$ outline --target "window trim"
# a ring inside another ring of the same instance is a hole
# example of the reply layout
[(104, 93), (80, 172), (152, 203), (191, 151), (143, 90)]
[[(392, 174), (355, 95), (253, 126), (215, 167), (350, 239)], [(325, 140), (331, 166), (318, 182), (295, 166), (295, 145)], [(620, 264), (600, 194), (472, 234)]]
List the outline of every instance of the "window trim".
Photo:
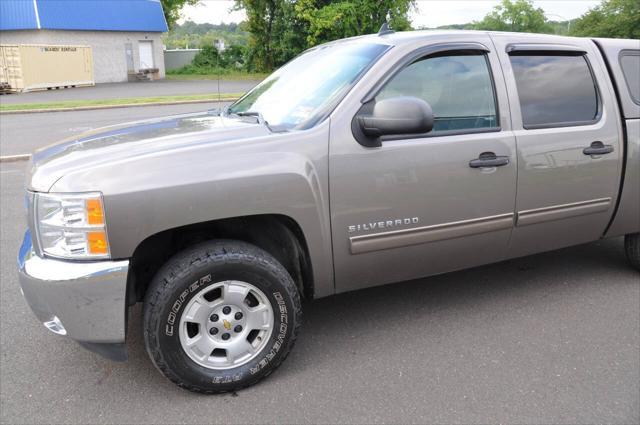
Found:
[(358, 130), (357, 116), (372, 108), (377, 96), (396, 75), (413, 63), (435, 57), (450, 56), (483, 56), (485, 61), (491, 84), (496, 116), (496, 126), (487, 128), (474, 128), (413, 134), (385, 135), (378, 138), (380, 146), (383, 142), (440, 137), (498, 132), (502, 132), (500, 109), (495, 78), (489, 56), (490, 51), (485, 45), (475, 42), (462, 42), (458, 43), (441, 43), (422, 47), (413, 51), (402, 58), (378, 80), (361, 101), (362, 105), (352, 120), (352, 133), (357, 142), (367, 147), (372, 147), (370, 143), (363, 143), (360, 139), (365, 136)]
[(587, 54), (586, 51), (575, 46), (559, 44), (533, 43), (511, 43), (506, 46), (505, 51), (509, 56), (530, 56), (533, 51), (536, 55), (553, 56), (582, 56)]
[(549, 45), (540, 45), (540, 49), (518, 50), (511, 50), (518, 53), (508, 53), (509, 57), (514, 56), (549, 56), (582, 57), (586, 64), (595, 90), (597, 107), (596, 115), (592, 120), (576, 121), (563, 121), (552, 123), (525, 125), (524, 115), (522, 111), (522, 103), (518, 89), (518, 85), (511, 59), (509, 61), (513, 74), (520, 111), (521, 120), (523, 129), (527, 130), (531, 130), (585, 126), (596, 124), (601, 120), (603, 113), (603, 107), (601, 91), (591, 63), (586, 52), (577, 49), (573, 50), (565, 50), (557, 49), (552, 51), (548, 50)]
[(365, 104), (375, 99), (375, 98), (386, 84), (405, 68), (417, 61), (431, 57), (444, 56), (451, 52), (459, 52), (459, 55), (469, 54), (473, 55), (490, 53), (490, 51), (485, 45), (475, 42), (462, 42), (458, 43), (440, 43), (422, 47), (411, 52), (400, 59), (393, 67), (386, 71), (383, 75), (367, 93), (360, 102)]
[(640, 50), (630, 49), (624, 49), (619, 52), (618, 59), (618, 65), (620, 69), (630, 98), (635, 104), (640, 105), (640, 99), (636, 99), (631, 90), (628, 79), (623, 66), (622, 65), (622, 58), (626, 56), (640, 56)]
[(416, 134), (402, 135), (389, 135), (381, 136), (380, 139), (381, 143), (395, 141), (417, 139), (454, 136), (479, 134), (488, 133), (494, 133), (502, 131), (502, 127), (473, 128), (456, 130), (441, 130), (443, 131)]

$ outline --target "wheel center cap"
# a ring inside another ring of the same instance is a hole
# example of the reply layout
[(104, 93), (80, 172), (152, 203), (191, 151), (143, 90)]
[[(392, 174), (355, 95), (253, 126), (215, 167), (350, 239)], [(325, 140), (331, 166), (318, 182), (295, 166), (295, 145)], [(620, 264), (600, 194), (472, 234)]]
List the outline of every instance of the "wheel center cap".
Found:
[(223, 321), (223, 325), (226, 330), (230, 331), (231, 329), (231, 324), (228, 320), (224, 319)]

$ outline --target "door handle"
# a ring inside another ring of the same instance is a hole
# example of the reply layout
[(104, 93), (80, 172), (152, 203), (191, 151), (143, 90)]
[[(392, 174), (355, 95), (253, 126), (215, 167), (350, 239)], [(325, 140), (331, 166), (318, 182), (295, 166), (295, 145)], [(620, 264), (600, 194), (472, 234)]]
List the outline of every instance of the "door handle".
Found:
[(480, 154), (479, 158), (470, 161), (468, 165), (472, 168), (486, 168), (504, 166), (509, 164), (509, 157), (505, 156), (497, 156), (492, 152), (485, 152)]
[(613, 146), (609, 145), (605, 145), (599, 141), (595, 141), (589, 147), (584, 149), (583, 152), (584, 155), (602, 155), (612, 153), (614, 150)]

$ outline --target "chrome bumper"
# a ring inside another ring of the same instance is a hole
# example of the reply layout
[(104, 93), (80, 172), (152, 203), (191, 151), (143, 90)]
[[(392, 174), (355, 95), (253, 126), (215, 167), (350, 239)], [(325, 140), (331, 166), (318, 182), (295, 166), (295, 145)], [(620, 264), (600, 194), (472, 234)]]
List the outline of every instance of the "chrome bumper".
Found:
[[(39, 320), (49, 329), (55, 333), (65, 335), (79, 342), (83, 346), (113, 359), (123, 360), (126, 329), (126, 292), (129, 261), (73, 262), (38, 257), (32, 246), (31, 234), (27, 230), (18, 257), (19, 279), (23, 294), (27, 302)], [(114, 347), (118, 353), (112, 354)]]

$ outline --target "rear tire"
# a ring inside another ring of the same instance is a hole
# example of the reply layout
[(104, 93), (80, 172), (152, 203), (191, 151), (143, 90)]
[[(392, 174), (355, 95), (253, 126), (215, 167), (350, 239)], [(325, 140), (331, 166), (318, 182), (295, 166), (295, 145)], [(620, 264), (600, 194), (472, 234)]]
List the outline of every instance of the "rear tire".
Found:
[(143, 323), (146, 349), (156, 368), (166, 377), (179, 386), (195, 392), (211, 394), (238, 390), (256, 383), (273, 372), (284, 360), (294, 345), (301, 322), (301, 300), (296, 286), (284, 267), (268, 253), (257, 247), (240, 241), (218, 240), (200, 244), (177, 254), (164, 265), (153, 279), (145, 295)]
[(636, 233), (634, 234), (629, 234), (625, 236), (625, 250), (627, 258), (631, 265), (635, 268), (640, 271), (640, 233)]

